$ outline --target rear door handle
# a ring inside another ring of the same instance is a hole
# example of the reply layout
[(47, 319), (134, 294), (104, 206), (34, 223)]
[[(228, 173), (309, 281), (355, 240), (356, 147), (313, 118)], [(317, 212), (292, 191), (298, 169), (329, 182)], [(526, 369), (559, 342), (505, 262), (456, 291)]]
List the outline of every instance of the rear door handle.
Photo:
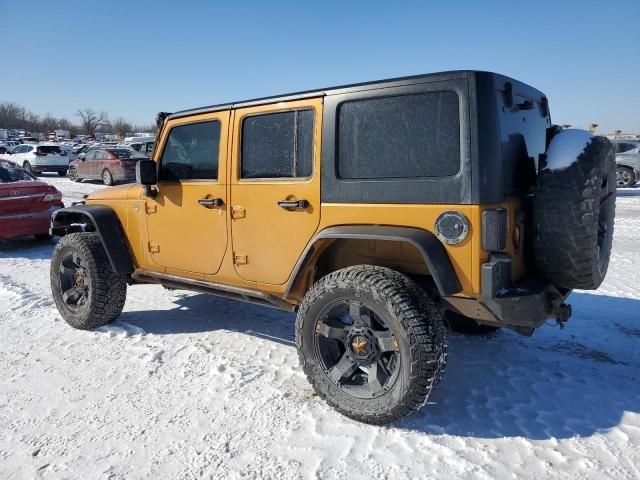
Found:
[(281, 200), (277, 202), (279, 207), (285, 209), (305, 209), (309, 206), (309, 202), (304, 199), (300, 200)]
[(224, 205), (224, 201), (220, 198), (204, 198), (198, 200), (198, 203), (203, 206), (207, 208), (219, 208), (223, 206)]

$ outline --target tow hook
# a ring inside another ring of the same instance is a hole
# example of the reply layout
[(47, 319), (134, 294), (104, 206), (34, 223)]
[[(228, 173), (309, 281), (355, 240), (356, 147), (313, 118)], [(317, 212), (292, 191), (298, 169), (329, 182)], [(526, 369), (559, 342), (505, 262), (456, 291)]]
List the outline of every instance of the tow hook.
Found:
[(556, 320), (561, 329), (565, 328), (564, 327), (564, 323), (568, 321), (572, 314), (572, 308), (570, 304), (563, 303), (555, 309), (554, 314)]

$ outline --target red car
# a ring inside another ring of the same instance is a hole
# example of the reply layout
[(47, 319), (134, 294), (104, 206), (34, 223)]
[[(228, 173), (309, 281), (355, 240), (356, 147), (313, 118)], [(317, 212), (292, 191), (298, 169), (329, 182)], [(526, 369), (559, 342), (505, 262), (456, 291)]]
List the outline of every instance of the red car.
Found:
[(21, 167), (10, 161), (0, 160), (0, 240), (30, 235), (34, 235), (39, 239), (49, 238), (49, 228), (51, 215), (56, 210), (63, 207), (62, 198), (62, 193), (52, 186), (41, 181)]
[(132, 149), (115, 147), (113, 148), (103, 148), (91, 149), (79, 156), (77, 160), (73, 161), (69, 164), (68, 177), (73, 181), (80, 181), (86, 179), (101, 179), (105, 185), (113, 185), (117, 182), (123, 182), (127, 183), (135, 181), (135, 169), (137, 161), (141, 159), (149, 158)]

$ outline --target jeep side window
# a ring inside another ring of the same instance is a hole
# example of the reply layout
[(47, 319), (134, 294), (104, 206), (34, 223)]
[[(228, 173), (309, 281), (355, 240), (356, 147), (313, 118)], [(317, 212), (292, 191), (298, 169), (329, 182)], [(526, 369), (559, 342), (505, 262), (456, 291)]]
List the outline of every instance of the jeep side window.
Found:
[(255, 115), (246, 117), (242, 123), (241, 172), (241, 178), (245, 179), (266, 178), (303, 178), (312, 176), (313, 154), (313, 136), (314, 114), (312, 109), (301, 110)]
[(196, 179), (202, 179), (217, 180), (218, 176), (219, 149), (221, 126), (220, 122), (216, 120), (176, 126), (171, 129), (161, 157), (159, 179), (164, 180), (176, 181)]
[(457, 174), (460, 168), (460, 124), (458, 95), (454, 92), (435, 92), (430, 93), (374, 98), (345, 102), (338, 109), (338, 175), (345, 179), (382, 179), (450, 176)]

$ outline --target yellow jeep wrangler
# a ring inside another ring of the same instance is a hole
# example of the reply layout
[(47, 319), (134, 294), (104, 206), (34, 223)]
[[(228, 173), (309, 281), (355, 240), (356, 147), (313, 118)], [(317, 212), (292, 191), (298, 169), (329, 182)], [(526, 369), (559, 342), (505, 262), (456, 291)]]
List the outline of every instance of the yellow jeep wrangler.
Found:
[(140, 160), (136, 166), (137, 183), (110, 188), (89, 195), (84, 203), (56, 211), (52, 219), (51, 233), (62, 237), (55, 249), (50, 269), (53, 297), (63, 318), (74, 328), (89, 329), (115, 320), (123, 309), (128, 284), (155, 283), (171, 288), (204, 292), (296, 312), (296, 341), (302, 368), (318, 394), (344, 415), (376, 425), (393, 421), (424, 405), (443, 374), (447, 357), (447, 328), (480, 333), (504, 326), (528, 336), (549, 318), (565, 323), (572, 311), (564, 301), (573, 288), (594, 289), (603, 281), (609, 262), (615, 206), (615, 162), (610, 142), (584, 131), (559, 129), (551, 123), (547, 98), (540, 91), (510, 78), (489, 72), (455, 71), (386, 80), (160, 114), (158, 139), (152, 160)]

